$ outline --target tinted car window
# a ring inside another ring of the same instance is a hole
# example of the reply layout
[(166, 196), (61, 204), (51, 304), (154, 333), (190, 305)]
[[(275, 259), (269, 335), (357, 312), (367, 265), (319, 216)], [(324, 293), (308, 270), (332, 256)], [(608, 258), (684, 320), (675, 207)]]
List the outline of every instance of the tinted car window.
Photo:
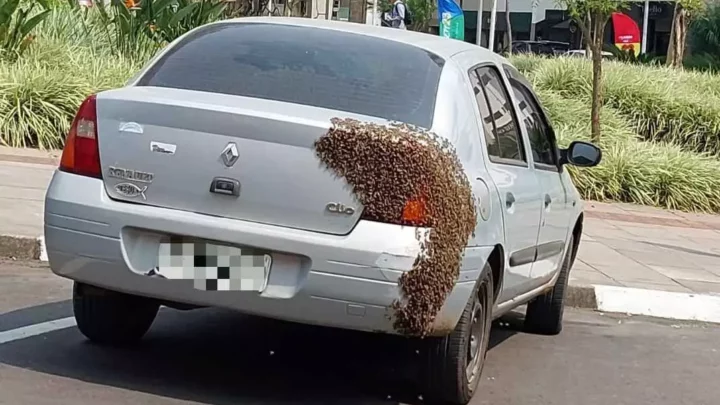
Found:
[(499, 147), (495, 133), (493, 118), (484, 93), (482, 89), (477, 71), (474, 70), (470, 72), (470, 80), (476, 100), (482, 119), (483, 132), (485, 136), (488, 153), (491, 157), (500, 157)]
[(543, 119), (543, 115), (535, 99), (524, 86), (515, 81), (510, 81), (519, 106), (520, 114), (520, 118), (525, 126), (530, 142), (534, 162), (547, 165), (556, 166), (556, 158), (554, 145), (550, 137), (551, 131)]
[(508, 93), (499, 73), (496, 69), (489, 67), (482, 67), (476, 70), (481, 84), (487, 100), (494, 125), (494, 130), (495, 138), (499, 146), (499, 157), (505, 160), (509, 160), (523, 162), (527, 161), (525, 155), (522, 139)]
[(219, 93), (274, 100), (333, 109), (404, 122), (428, 128), (431, 126), (440, 74), (444, 63), (443, 59), (422, 49), (394, 41), (362, 35), (316, 28), (274, 24), (240, 23), (227, 23), (207, 27), (190, 36), (166, 55), (140, 80), (139, 85), (165, 87)]

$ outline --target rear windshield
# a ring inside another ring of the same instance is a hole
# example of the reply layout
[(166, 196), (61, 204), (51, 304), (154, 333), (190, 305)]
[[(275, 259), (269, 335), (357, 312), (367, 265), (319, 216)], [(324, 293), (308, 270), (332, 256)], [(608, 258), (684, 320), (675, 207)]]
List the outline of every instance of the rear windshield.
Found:
[(327, 108), (404, 122), (428, 128), (432, 125), (436, 94), (444, 60), (436, 55), (419, 48), (398, 42), (356, 34), (316, 28), (274, 24), (244, 23), (227, 23), (207, 27), (196, 32), (161, 58), (137, 85), (173, 88), (260, 98)]

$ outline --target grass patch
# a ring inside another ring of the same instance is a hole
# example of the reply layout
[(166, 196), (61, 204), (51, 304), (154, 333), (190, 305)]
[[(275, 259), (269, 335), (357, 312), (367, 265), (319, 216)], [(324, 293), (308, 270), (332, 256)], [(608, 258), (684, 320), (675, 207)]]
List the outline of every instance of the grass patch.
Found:
[(130, 59), (112, 53), (105, 31), (108, 27), (100, 26), (96, 14), (66, 7), (59, 7), (51, 12), (35, 31), (36, 39), (19, 60), (13, 62), (0, 60), (0, 143), (14, 147), (37, 147), (47, 149), (62, 147), (72, 119), (83, 99), (93, 93), (123, 85), (142, 65), (153, 52), (140, 53), (136, 58)]
[[(608, 61), (604, 66), (604, 76), (603, 89), (606, 105), (612, 107), (628, 120), (634, 131), (648, 140), (667, 142), (682, 146), (685, 150), (707, 152), (720, 156), (720, 76), (704, 73), (680, 71), (664, 67), (632, 65)], [(538, 90), (551, 90), (566, 97), (589, 101), (591, 94), (591, 65), (589, 61), (577, 58), (543, 58), (528, 56), (516, 56), (512, 60), (534, 83)]]
[(52, 39), (37, 44), (21, 59), (14, 63), (0, 62), (0, 138), (3, 144), (14, 147), (37, 147), (46, 149), (61, 148), (73, 117), (83, 99), (93, 93), (122, 85), (140, 66), (138, 62), (127, 60), (82, 46), (69, 46), (57, 40)]
[[(605, 106), (601, 111), (601, 122), (602, 136), (600, 146), (603, 151), (603, 160), (599, 166), (591, 169), (568, 168), (578, 190), (585, 199), (601, 201), (619, 201), (687, 211), (720, 212), (720, 161), (713, 156), (686, 151), (676, 145), (663, 142), (644, 141), (625, 117), (612, 107)], [(590, 105), (588, 99), (571, 98), (559, 92), (540, 90), (539, 95), (552, 121), (560, 145), (564, 147), (574, 140), (590, 140)]]

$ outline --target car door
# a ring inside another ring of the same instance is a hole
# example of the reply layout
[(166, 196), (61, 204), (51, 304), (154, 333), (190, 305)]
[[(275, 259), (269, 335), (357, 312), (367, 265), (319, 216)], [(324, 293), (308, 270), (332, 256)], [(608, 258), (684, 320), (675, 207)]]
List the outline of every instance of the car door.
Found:
[(505, 69), (516, 101), (522, 129), (525, 133), (529, 141), (533, 167), (539, 185), (542, 202), (542, 211), (537, 244), (537, 253), (531, 275), (538, 285), (552, 278), (558, 268), (563, 256), (570, 219), (570, 211), (568, 207), (568, 191), (563, 181), (559, 163), (559, 154), (554, 134), (547, 118), (529, 84), (514, 68), (506, 65)]
[(487, 64), (475, 67), (469, 71), (469, 79), (476, 97), (478, 118), (484, 135), (483, 144), (487, 152), (486, 166), (490, 177), (496, 186), (500, 198), (505, 231), (506, 268), (500, 303), (530, 290), (532, 286), (531, 270), (535, 255), (541, 212), (540, 188), (536, 180), (526, 154), (526, 143), (523, 138), (510, 97), (499, 70), (493, 65)]

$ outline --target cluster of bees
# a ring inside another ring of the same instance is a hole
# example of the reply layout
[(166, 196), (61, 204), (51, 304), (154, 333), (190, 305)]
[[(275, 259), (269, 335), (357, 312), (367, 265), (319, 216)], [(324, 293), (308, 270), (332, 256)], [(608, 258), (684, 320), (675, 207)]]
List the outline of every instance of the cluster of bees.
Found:
[(394, 327), (401, 333), (412, 336), (425, 336), (432, 331), (434, 320), (452, 289), (458, 276), (464, 249), (475, 228), (476, 218), (475, 200), (472, 194), (472, 188), (452, 145), (444, 139), (422, 129), (405, 124), (381, 125), (353, 120), (335, 118), (328, 132), (317, 140), (314, 146), (317, 157), (333, 173), (347, 182), (356, 198), (364, 207), (363, 218), (372, 220), (427, 229), (427, 232), (416, 232), (421, 249), (412, 269), (399, 279), (403, 298), (394, 304)]

